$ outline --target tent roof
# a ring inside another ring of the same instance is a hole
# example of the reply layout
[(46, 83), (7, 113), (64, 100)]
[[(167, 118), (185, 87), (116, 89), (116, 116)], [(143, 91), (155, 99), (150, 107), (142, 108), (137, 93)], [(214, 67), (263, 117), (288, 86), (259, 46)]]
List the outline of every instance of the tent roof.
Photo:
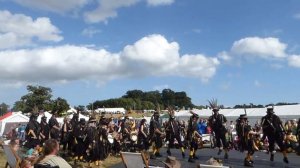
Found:
[[(224, 115), (227, 116), (238, 116), (241, 114), (245, 114), (245, 110), (247, 114), (249, 116), (262, 116), (266, 115), (266, 108), (250, 108), (246, 109), (240, 108), (238, 109), (220, 109), (219, 113)], [(296, 104), (298, 105), (288, 105), (278, 106), (274, 106), (274, 111), (276, 115), (281, 116), (300, 116), (300, 104)], [(201, 110), (197, 109), (191, 110), (196, 113), (200, 116), (207, 117), (212, 115), (212, 110), (210, 109), (203, 109)], [(191, 116), (191, 113), (187, 110), (181, 110), (183, 111), (176, 112), (175, 115), (176, 116), (180, 117)]]
[(5, 113), (2, 117), (1, 115), (0, 120), (1, 121), (6, 118), (12, 115), (14, 113), (11, 112), (7, 112), (9, 113)]
[(2, 115), (0, 122), (28, 122), (29, 120), (30, 119), (26, 116), (20, 113), (8, 112), (10, 113), (6, 113), (3, 117)]

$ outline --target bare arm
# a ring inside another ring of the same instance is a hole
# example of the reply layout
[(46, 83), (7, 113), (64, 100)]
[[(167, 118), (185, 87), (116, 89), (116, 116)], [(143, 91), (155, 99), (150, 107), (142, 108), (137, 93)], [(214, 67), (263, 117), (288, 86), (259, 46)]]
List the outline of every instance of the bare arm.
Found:
[(141, 130), (140, 128), (141, 133), (145, 136), (143, 137), (147, 137), (147, 136), (143, 130), (144, 130), (144, 125), (141, 125)]

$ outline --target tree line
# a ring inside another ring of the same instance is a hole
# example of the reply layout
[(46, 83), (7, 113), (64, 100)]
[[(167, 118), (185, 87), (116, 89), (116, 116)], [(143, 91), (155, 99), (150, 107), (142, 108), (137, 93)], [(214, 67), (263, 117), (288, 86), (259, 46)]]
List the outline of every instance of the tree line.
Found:
[[(122, 107), (128, 110), (151, 110), (166, 109), (167, 107), (171, 107), (175, 109), (181, 109), (196, 108), (200, 109), (209, 107), (207, 106), (196, 106), (191, 102), (191, 98), (187, 96), (186, 92), (182, 91), (180, 92), (176, 92), (170, 89), (165, 89), (161, 91), (151, 91), (145, 92), (141, 90), (131, 90), (127, 91), (124, 95), (119, 98), (103, 100), (97, 100), (86, 106), (80, 104), (74, 108), (80, 111), (85, 111), (86, 109), (93, 110), (99, 108), (107, 108)], [(66, 99), (59, 97), (53, 100), (52, 93), (52, 89), (47, 87), (42, 86), (38, 86), (28, 85), (27, 88), (28, 93), (22, 96), (19, 100), (14, 103), (13, 107), (13, 111), (21, 111), (24, 113), (28, 113), (33, 111), (33, 109), (47, 111), (57, 111), (61, 116), (70, 108), (69, 104)], [(248, 104), (236, 105), (232, 108), (262, 108), (270, 105), (274, 105), (278, 106), (283, 105), (294, 105), (299, 103), (278, 102), (280, 103), (263, 105), (260, 104), (256, 105), (252, 103)], [(2, 103), (0, 105), (0, 116), (4, 114), (11, 109), (8, 104)], [(221, 108), (226, 108), (222, 105), (220, 105)]]
[(191, 98), (187, 96), (187, 95), (184, 91), (180, 92), (176, 92), (170, 89), (165, 89), (161, 91), (163, 92), (155, 91), (151, 91), (145, 92), (141, 90), (130, 90), (126, 92), (126, 94), (119, 98), (104, 100), (98, 100), (92, 103), (87, 106), (88, 109), (91, 110), (98, 108), (122, 107), (128, 110), (156, 110), (157, 108), (162, 109), (166, 109), (167, 107), (178, 108), (182, 109), (193, 108), (194, 106), (191, 101)]
[(69, 104), (68, 104), (67, 100), (63, 99), (64, 98), (59, 97), (55, 99), (52, 99), (52, 89), (47, 87), (40, 86), (36, 86), (28, 85), (27, 88), (28, 93), (25, 95), (21, 97), (19, 101), (15, 102), (13, 109), (15, 111), (21, 111), (24, 113), (28, 113), (33, 111), (34, 108), (37, 111), (54, 111), (58, 112), (59, 115), (63, 115), (69, 108)]

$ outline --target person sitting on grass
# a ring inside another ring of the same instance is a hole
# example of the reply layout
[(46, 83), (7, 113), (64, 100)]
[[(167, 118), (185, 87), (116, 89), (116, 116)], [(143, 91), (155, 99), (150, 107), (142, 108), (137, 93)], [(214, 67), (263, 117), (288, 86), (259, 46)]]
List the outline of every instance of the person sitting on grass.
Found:
[(62, 158), (58, 156), (57, 155), (59, 151), (59, 143), (54, 139), (50, 139), (46, 141), (43, 148), (43, 156), (40, 157), (37, 162), (37, 165), (42, 165), (57, 166), (60, 168), (72, 168), (67, 161), (66, 161)]

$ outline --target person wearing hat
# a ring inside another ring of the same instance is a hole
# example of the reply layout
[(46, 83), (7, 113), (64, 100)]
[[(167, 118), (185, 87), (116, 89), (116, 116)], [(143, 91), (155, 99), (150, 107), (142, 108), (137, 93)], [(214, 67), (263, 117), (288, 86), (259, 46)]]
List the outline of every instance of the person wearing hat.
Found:
[[(209, 101), (209, 103), (212, 109), (213, 114), (209, 117), (208, 122), (208, 124), (212, 129), (215, 135), (216, 144), (219, 149), (218, 155), (221, 154), (222, 150), (223, 148), (225, 153), (224, 155), (224, 159), (228, 159), (228, 143), (226, 139), (226, 136), (227, 130), (225, 126), (226, 126), (227, 119), (226, 118), (224, 115), (219, 113), (219, 108), (216, 100), (211, 100), (213, 101)], [(221, 146), (221, 141), (222, 143), (223, 146)]]
[(198, 132), (197, 129), (198, 127), (197, 122), (199, 117), (196, 113), (192, 112), (191, 111), (192, 115), (189, 120), (188, 126), (187, 137), (188, 142), (189, 140), (190, 148), (190, 152), (188, 162), (190, 162), (194, 163), (196, 158), (197, 159), (199, 158), (196, 156), (196, 152), (198, 148), (198, 141), (201, 136)]
[(165, 161), (166, 162), (162, 161), (164, 163), (165, 167), (166, 168), (181, 168), (181, 164), (178, 160), (177, 161), (175, 157), (169, 156), (168, 156)]
[(108, 134), (108, 130), (107, 128), (109, 123), (108, 119), (104, 118), (100, 121), (100, 122), (98, 130), (98, 134), (97, 138), (99, 145), (99, 149), (98, 147), (99, 153), (99, 157), (97, 158), (99, 161), (99, 165), (101, 165), (102, 161), (103, 161), (108, 157), (109, 151), (108, 152), (109, 148)]
[(82, 161), (85, 154), (85, 142), (84, 142), (86, 135), (86, 122), (84, 118), (80, 118), (79, 125), (74, 129), (75, 145), (75, 155), (74, 153), (75, 161), (75, 165), (78, 160)]
[(275, 114), (274, 113), (274, 108), (273, 106), (269, 106), (268, 105), (266, 114), (267, 113), (261, 120), (261, 124), (264, 136), (268, 138), (269, 146), (269, 150), (271, 154), (270, 157), (270, 161), (274, 161), (275, 146), (275, 142), (277, 143), (280, 148), (280, 149), (283, 154), (283, 160), (285, 163), (289, 163), (287, 156), (286, 147), (283, 142), (284, 141), (285, 133), (284, 127), (283, 127), (281, 119)]
[(60, 129), (59, 124), (56, 118), (58, 114), (57, 111), (52, 111), (52, 115), (50, 119), (49, 119), (50, 135), (51, 139), (56, 139), (58, 142), (59, 138), (59, 133)]
[(167, 152), (168, 155), (171, 156), (171, 152), (170, 149), (174, 147), (174, 139), (176, 139), (181, 150), (182, 156), (184, 159), (185, 157), (185, 153), (183, 144), (181, 140), (180, 133), (180, 124), (178, 120), (177, 121), (175, 117), (174, 110), (170, 108), (169, 109), (169, 119), (167, 123), (166, 124), (166, 141), (169, 141)]
[(39, 114), (35, 112), (32, 112), (30, 119), (25, 130), (26, 134), (26, 142), (25, 146), (30, 149), (31, 148), (33, 148), (40, 144), (40, 138), (39, 140), (40, 134), (41, 129), (39, 124), (37, 120)]
[(69, 150), (69, 154), (74, 153), (75, 151), (75, 143), (74, 145), (75, 139), (74, 132), (75, 128), (79, 125), (79, 117), (78, 113), (74, 113), (70, 121), (71, 129), (70, 131), (69, 129), (69, 138), (71, 149)]
[(95, 163), (96, 166), (99, 166), (99, 159), (100, 161), (99, 154), (99, 146), (98, 133), (96, 125), (96, 120), (95, 116), (92, 115), (89, 119), (88, 124), (88, 126), (86, 130), (86, 136), (85, 145), (86, 143), (88, 147), (87, 152), (87, 161), (89, 162), (89, 166), (92, 166), (92, 163)]
[(50, 133), (50, 128), (47, 122), (47, 117), (45, 116), (44, 115), (41, 119), (40, 127), (41, 129), (40, 136), (41, 144), (42, 144), (47, 140), (49, 139)]
[(124, 141), (130, 141), (130, 137), (131, 123), (128, 115), (124, 116), (124, 118), (120, 126), (121, 126), (121, 130), (122, 136)]
[(238, 144), (240, 152), (247, 151), (246, 156), (244, 160), (244, 166), (251, 167), (253, 167), (253, 157), (252, 157), (255, 151), (254, 150), (254, 146), (253, 135), (257, 135), (258, 133), (252, 130), (251, 126), (248, 123), (248, 119), (246, 114), (242, 114), (237, 120), (236, 125), (237, 135), (239, 139), (239, 143)]
[(64, 122), (61, 129), (61, 136), (60, 141), (61, 139), (61, 143), (63, 146), (63, 150), (65, 155), (67, 152), (66, 150), (70, 151), (72, 146), (71, 147), (72, 143), (71, 142), (72, 138), (70, 138), (70, 134), (72, 131), (72, 125), (70, 123), (69, 118), (65, 117), (63, 121), (64, 121)]
[(158, 111), (154, 112), (154, 113), (150, 122), (150, 135), (151, 141), (153, 144), (152, 149), (153, 147), (153, 151), (150, 157), (152, 158), (150, 159), (155, 159), (157, 157), (162, 157), (162, 155), (160, 153), (160, 149), (162, 146), (162, 139), (163, 139), (165, 135), (162, 131), (162, 126), (160, 122), (159, 121), (159, 116), (160, 116)]

